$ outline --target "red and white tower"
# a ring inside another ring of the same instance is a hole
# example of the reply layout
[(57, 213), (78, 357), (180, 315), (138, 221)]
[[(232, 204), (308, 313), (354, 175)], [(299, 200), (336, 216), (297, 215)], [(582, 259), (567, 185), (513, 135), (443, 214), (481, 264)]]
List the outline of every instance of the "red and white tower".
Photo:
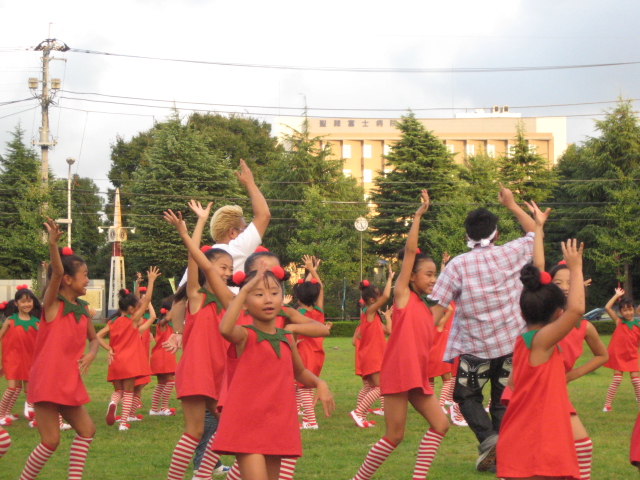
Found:
[[(127, 228), (122, 226), (122, 221), (120, 197), (119, 189), (116, 188), (114, 204), (114, 224), (108, 228), (108, 241), (112, 243), (111, 269), (110, 272), (108, 311), (111, 312), (118, 309), (118, 292), (126, 286), (125, 273), (124, 258), (122, 254), (121, 244), (127, 240)], [(131, 233), (136, 233), (133, 228)]]

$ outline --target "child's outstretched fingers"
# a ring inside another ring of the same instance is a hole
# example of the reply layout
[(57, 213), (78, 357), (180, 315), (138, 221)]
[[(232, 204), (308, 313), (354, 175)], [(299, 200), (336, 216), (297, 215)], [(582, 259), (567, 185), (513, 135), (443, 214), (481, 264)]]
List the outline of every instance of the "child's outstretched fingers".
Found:
[(428, 210), (430, 203), (429, 195), (428, 194), (427, 190), (423, 189), (421, 192), (421, 200), (422, 202), (420, 206), (416, 211), (416, 215), (423, 215)]
[(46, 217), (47, 221), (43, 224), (47, 230), (49, 238), (49, 243), (57, 243), (62, 233), (57, 225), (53, 219)]
[(286, 305), (290, 305), (293, 300), (293, 297), (290, 295), (285, 295), (283, 299), (284, 304)]
[(318, 400), (322, 403), (325, 417), (329, 417), (335, 409), (335, 401), (325, 381), (320, 381), (317, 388), (317, 396)]
[(624, 296), (625, 292), (622, 288), (616, 288), (615, 291), (615, 295), (619, 297), (620, 297)]
[(149, 280), (155, 280), (161, 274), (159, 270), (156, 266), (151, 266), (147, 272), (147, 276)]

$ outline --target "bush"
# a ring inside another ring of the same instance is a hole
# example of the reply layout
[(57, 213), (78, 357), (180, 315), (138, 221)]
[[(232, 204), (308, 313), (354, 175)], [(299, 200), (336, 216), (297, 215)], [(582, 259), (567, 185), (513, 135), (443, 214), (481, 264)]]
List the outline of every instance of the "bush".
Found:
[(333, 323), (331, 330), (331, 337), (352, 337), (354, 333), (356, 328), (359, 324), (359, 321), (341, 321)]
[(615, 329), (616, 325), (611, 319), (607, 321), (600, 321), (592, 322), (597, 331), (599, 335), (608, 335), (612, 334)]

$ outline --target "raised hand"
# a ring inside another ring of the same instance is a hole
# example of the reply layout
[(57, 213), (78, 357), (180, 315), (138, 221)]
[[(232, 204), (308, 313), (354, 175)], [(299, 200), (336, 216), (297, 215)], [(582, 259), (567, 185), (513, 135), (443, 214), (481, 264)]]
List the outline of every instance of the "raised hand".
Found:
[(155, 280), (158, 276), (162, 275), (161, 274), (159, 270), (156, 266), (151, 266), (147, 272), (147, 278), (148, 278), (150, 282)]
[(506, 207), (512, 206), (515, 202), (512, 191), (508, 188), (504, 187), (502, 183), (500, 183), (500, 189), (498, 195), (498, 199), (501, 204)]
[(166, 221), (174, 226), (178, 232), (187, 231), (186, 223), (183, 220), (181, 212), (178, 212), (177, 215), (170, 209), (162, 213), (163, 217)]
[(200, 218), (208, 219), (210, 213), (211, 207), (213, 203), (210, 201), (206, 207), (202, 207), (201, 203), (193, 199), (188, 202), (188, 205), (193, 212)]
[(563, 255), (567, 266), (569, 269), (578, 268), (582, 269), (582, 256), (584, 247), (584, 243), (578, 244), (577, 239), (569, 239), (565, 242), (561, 243)]
[(615, 291), (615, 296), (620, 297), (624, 296), (625, 292), (622, 288), (616, 288)]
[(303, 255), (302, 261), (304, 266), (306, 270), (311, 271), (315, 269), (314, 261), (314, 257), (307, 255)]
[(541, 211), (535, 202), (531, 201), (532, 202), (525, 202), (525, 204), (533, 216), (533, 218), (537, 226), (543, 226), (548, 218), (552, 208), (548, 208), (543, 212)]
[(47, 230), (49, 239), (49, 244), (57, 244), (62, 234), (58, 226), (55, 221), (46, 216), (47, 220), (44, 225)]
[(430, 199), (428, 193), (426, 189), (422, 189), (421, 192), (421, 200), (422, 202), (419, 208), (417, 209), (416, 214), (418, 216), (422, 216), (428, 209), (430, 205)]
[(245, 187), (251, 184), (255, 183), (253, 175), (250, 169), (246, 163), (242, 158), (239, 165), (240, 169), (240, 172), (235, 171), (234, 173), (238, 179), (241, 184)]

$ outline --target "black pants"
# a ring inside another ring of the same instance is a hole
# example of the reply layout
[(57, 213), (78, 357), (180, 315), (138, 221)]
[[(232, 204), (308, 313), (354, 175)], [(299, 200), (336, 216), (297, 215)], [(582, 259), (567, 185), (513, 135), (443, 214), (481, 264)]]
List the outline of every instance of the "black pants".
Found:
[[(462, 414), (480, 443), (493, 435), (498, 433), (503, 416), (506, 409), (500, 402), (503, 391), (507, 384), (507, 380), (512, 369), (512, 354), (493, 359), (484, 359), (468, 354), (462, 354), (460, 359), (453, 396), (454, 401), (458, 403)], [(489, 380), (491, 384), (491, 397), (490, 415), (484, 410), (482, 389)]]

